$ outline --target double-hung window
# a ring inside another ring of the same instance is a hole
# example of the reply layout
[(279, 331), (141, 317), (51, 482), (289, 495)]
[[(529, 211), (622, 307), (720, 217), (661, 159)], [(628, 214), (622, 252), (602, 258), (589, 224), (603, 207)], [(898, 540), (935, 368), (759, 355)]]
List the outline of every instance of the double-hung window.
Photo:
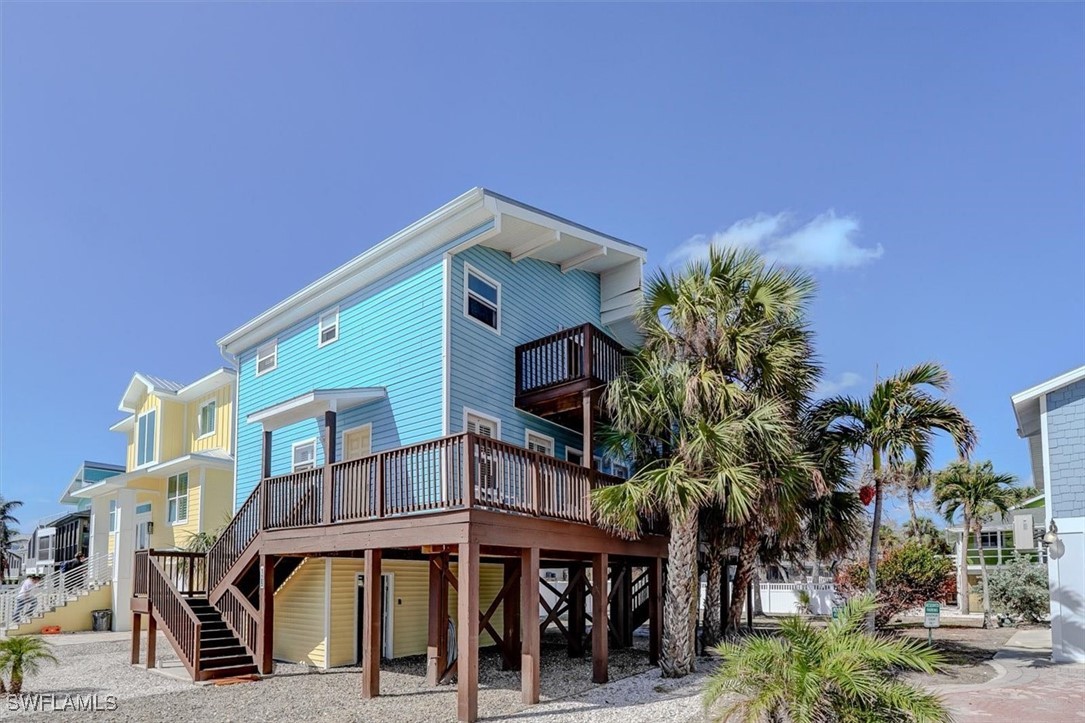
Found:
[(465, 314), (479, 323), (500, 333), (500, 284), (469, 266), (465, 266)]
[(318, 328), (318, 348), (338, 340), (339, 314), (339, 309), (337, 308), (323, 314), (319, 319)]
[(217, 403), (214, 399), (202, 404), (199, 409), (198, 428), (199, 436), (209, 435), (215, 432)]
[(292, 471), (295, 472), (314, 469), (316, 461), (316, 440), (309, 440), (304, 442), (295, 443), (292, 448)]
[(117, 500), (109, 500), (109, 533), (117, 532), (118, 528), (117, 509)]
[(554, 440), (547, 436), (528, 430), (525, 435), (527, 448), (531, 451), (538, 452), (548, 456), (553, 456), (554, 452)]
[(156, 410), (151, 410), (139, 416), (137, 426), (137, 467), (155, 461)]
[(168, 477), (167, 502), (167, 520), (171, 523), (181, 523), (187, 521), (188, 503), (188, 472)]
[(277, 364), (277, 340), (273, 340), (257, 349), (256, 358), (256, 377), (276, 369)]

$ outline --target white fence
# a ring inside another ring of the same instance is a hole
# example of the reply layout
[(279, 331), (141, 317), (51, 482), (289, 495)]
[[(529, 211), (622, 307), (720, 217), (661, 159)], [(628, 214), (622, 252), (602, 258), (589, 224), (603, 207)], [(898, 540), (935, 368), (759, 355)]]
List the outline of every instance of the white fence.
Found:
[[(835, 586), (830, 583), (815, 584), (811, 583), (761, 583), (759, 587), (763, 611), (767, 614), (792, 615), (800, 612), (818, 615), (830, 615), (836, 593)], [(798, 597), (802, 590), (809, 594), (809, 610), (802, 610)]]
[(112, 580), (112, 568), (110, 554), (100, 553), (65, 572), (54, 570), (45, 575), (39, 584), (34, 586), (26, 593), (20, 595), (17, 588), (0, 593), (0, 629), (5, 629), (30, 619), (32, 615), (46, 612), (61, 606), (78, 595), (94, 586), (98, 586)]

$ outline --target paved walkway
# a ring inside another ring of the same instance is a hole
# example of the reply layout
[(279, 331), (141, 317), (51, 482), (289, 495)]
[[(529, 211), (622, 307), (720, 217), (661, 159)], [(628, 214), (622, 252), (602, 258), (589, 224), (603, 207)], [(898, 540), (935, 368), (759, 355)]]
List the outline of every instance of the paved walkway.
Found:
[(1040, 721), (1055, 723), (1068, 723), (1085, 720), (1085, 664), (1055, 664), (1051, 662), (1051, 637), (1049, 629), (1019, 630), (989, 663), (999, 673), (994, 679), (978, 685), (946, 685), (935, 687), (960, 721), (975, 719), (1013, 723)]

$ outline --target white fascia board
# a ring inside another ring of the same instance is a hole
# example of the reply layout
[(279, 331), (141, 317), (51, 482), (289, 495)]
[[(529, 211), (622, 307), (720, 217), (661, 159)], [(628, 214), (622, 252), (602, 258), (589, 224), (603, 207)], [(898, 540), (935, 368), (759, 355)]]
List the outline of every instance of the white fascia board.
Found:
[(301, 321), (328, 306), (448, 242), (448, 238), (430, 231), (473, 212), (483, 211), (484, 190), (476, 187), (382, 241), (368, 250), (282, 301), (217, 341), (222, 353), (235, 356)]
[(326, 411), (333, 411), (341, 404), (361, 405), (384, 398), (387, 394), (384, 387), (357, 388), (322, 390), (314, 390), (251, 413), (246, 416), (247, 423), (260, 423), (267, 432), (309, 418), (313, 418)]
[(113, 432), (127, 432), (134, 426), (135, 420), (134, 414), (130, 414), (130, 415), (122, 419), (111, 426), (108, 429)]
[(1085, 366), (1081, 366), (1011, 396), (1011, 401), (1013, 405), (1016, 420), (1019, 432), (1024, 429), (1022, 416), (1026, 408), (1031, 412), (1036, 412), (1039, 398), (1051, 392), (1079, 381), (1085, 378)]
[(232, 383), (236, 380), (236, 371), (225, 367), (216, 370), (179, 390), (176, 395), (180, 400), (188, 401), (204, 395), (219, 388)]

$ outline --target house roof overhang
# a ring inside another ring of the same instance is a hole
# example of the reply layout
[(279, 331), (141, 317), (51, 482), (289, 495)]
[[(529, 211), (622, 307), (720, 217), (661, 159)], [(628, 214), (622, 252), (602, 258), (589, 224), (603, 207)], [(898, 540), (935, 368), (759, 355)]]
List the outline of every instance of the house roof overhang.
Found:
[(1040, 433), (1040, 401), (1043, 396), (1051, 392), (1079, 381), (1085, 378), (1085, 366), (1081, 366), (1016, 394), (1011, 397), (1018, 428), (1018, 435), (1023, 438), (1031, 437)]
[(454, 253), (478, 244), (506, 252), (514, 262), (528, 257), (557, 264), (565, 274), (578, 269), (601, 275), (601, 322), (627, 346), (638, 345), (640, 338), (631, 319), (641, 296), (642, 268), (647, 256), (646, 249), (482, 188), (474, 188), (403, 229), (219, 339), (218, 344), (224, 354), (235, 357), (337, 303), (388, 274), (443, 247)]
[(360, 387), (356, 388), (326, 389), (316, 389), (251, 413), (246, 418), (247, 423), (260, 423), (265, 431), (271, 431), (306, 419), (320, 417), (326, 412), (365, 404), (385, 398), (387, 394), (385, 387)]
[[(236, 379), (236, 371), (229, 368), (219, 368), (191, 384), (185, 385), (136, 372), (133, 376), (126, 389), (118, 406), (120, 411), (134, 414), (139, 401), (145, 393), (152, 393), (165, 398), (175, 398), (180, 401), (190, 401), (231, 383)], [(121, 425), (131, 420), (127, 418), (111, 427), (111, 431), (123, 431)]]
[(234, 459), (231, 455), (223, 453), (193, 453), (174, 458), (164, 462), (141, 467), (126, 473), (114, 476), (72, 492), (71, 497), (81, 499), (89, 499), (128, 487), (131, 482), (144, 478), (164, 479), (171, 475), (188, 470), (203, 467), (212, 469), (233, 470)]

